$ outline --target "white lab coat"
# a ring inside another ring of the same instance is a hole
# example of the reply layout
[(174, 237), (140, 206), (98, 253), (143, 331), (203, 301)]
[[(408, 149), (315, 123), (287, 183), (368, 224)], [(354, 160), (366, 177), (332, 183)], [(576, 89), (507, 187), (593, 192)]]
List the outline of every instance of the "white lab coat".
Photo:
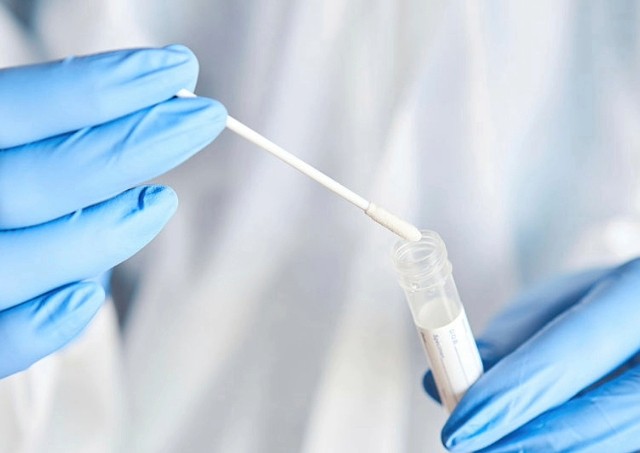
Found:
[[(47, 0), (36, 12), (30, 37), (9, 23), (7, 10), (0, 15), (2, 64), (120, 47), (178, 42), (191, 46), (201, 61), (199, 93), (221, 99), (232, 114), (356, 190), (424, 227), (438, 230), (446, 241), (461, 295), (475, 331), (524, 284), (572, 267), (615, 262), (638, 253), (640, 246), (640, 116), (638, 7), (631, 2), (614, 4), (549, 1), (484, 5), (404, 0), (257, 1), (253, 2), (199, 1)], [(144, 251), (115, 271), (114, 292), (130, 302), (122, 335), (117, 334), (113, 306), (109, 304), (79, 341), (25, 372), (0, 382), (0, 452), (39, 452), (437, 452), (445, 413), (424, 395), (419, 384), (426, 364), (405, 303), (391, 270), (389, 255), (394, 239), (348, 205), (248, 144), (228, 133), (183, 166), (160, 179), (177, 190), (182, 206), (165, 231)]]

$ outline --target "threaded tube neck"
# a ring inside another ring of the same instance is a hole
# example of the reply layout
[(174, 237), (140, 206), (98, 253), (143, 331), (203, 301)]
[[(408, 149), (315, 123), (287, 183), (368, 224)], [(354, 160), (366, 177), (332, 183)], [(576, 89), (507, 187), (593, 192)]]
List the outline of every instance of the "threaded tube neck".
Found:
[(429, 230), (421, 230), (422, 238), (418, 241), (411, 241), (401, 240), (396, 243), (393, 250), (392, 257), (400, 284), (405, 290), (414, 291), (423, 290), (441, 284), (451, 273), (451, 264), (448, 259), (446, 248), (444, 243), (438, 234)]

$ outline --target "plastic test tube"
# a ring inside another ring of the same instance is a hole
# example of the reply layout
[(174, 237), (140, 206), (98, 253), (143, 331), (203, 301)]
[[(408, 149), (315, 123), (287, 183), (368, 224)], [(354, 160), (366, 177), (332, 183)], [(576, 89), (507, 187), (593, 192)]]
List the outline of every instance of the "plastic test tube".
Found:
[(402, 240), (395, 245), (393, 252), (393, 258), (399, 281), (403, 288), (430, 364), (441, 401), (449, 412), (453, 410), (468, 389), (483, 374), (483, 365), (452, 275), (452, 266), (448, 259), (445, 244), (437, 233), (423, 229), (421, 240), (415, 242)]

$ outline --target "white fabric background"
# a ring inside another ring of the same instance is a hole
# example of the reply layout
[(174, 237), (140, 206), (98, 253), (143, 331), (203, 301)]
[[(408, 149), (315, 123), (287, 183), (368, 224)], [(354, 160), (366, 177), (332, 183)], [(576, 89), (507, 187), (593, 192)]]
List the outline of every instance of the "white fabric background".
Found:
[[(243, 2), (189, 0), (178, 2), (81, 0), (47, 0), (35, 13), (32, 33), (26, 38), (4, 11), (0, 18), (0, 59), (5, 64), (120, 47), (180, 42), (190, 46), (201, 60), (200, 94), (219, 98), (235, 116), (363, 194), (423, 226), (439, 231), (447, 243), (459, 288), (475, 331), (523, 285), (568, 268), (616, 261), (637, 254), (640, 243), (638, 166), (640, 138), (640, 61), (637, 6), (632, 2), (549, 1), (477, 5), (403, 0), (299, 2), (283, 0)], [(132, 303), (119, 345), (110, 304), (82, 340), (62, 353), (0, 383), (0, 438), (10, 440), (0, 451), (263, 452), (437, 452), (444, 415), (420, 390), (425, 361), (388, 257), (394, 239), (345, 204), (256, 149), (227, 133), (184, 166), (160, 179), (177, 189), (182, 206), (160, 238), (116, 272), (117, 281), (129, 290)]]

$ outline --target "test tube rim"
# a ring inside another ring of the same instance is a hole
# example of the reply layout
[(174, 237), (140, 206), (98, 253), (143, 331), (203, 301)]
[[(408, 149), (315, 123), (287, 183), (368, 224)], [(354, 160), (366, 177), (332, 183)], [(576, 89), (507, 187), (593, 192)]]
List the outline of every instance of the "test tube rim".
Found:
[[(403, 240), (397, 241), (392, 250), (392, 259), (401, 285), (404, 289), (412, 291), (428, 289), (442, 284), (446, 278), (452, 271), (452, 267), (448, 257), (446, 247), (443, 240), (436, 232), (429, 230), (421, 230), (422, 238), (418, 241), (411, 241)], [(416, 261), (409, 262), (402, 259), (410, 253), (415, 251), (416, 248), (427, 248), (431, 251)], [(436, 261), (429, 266), (426, 267), (428, 261)], [(433, 255), (436, 255), (434, 260)]]

